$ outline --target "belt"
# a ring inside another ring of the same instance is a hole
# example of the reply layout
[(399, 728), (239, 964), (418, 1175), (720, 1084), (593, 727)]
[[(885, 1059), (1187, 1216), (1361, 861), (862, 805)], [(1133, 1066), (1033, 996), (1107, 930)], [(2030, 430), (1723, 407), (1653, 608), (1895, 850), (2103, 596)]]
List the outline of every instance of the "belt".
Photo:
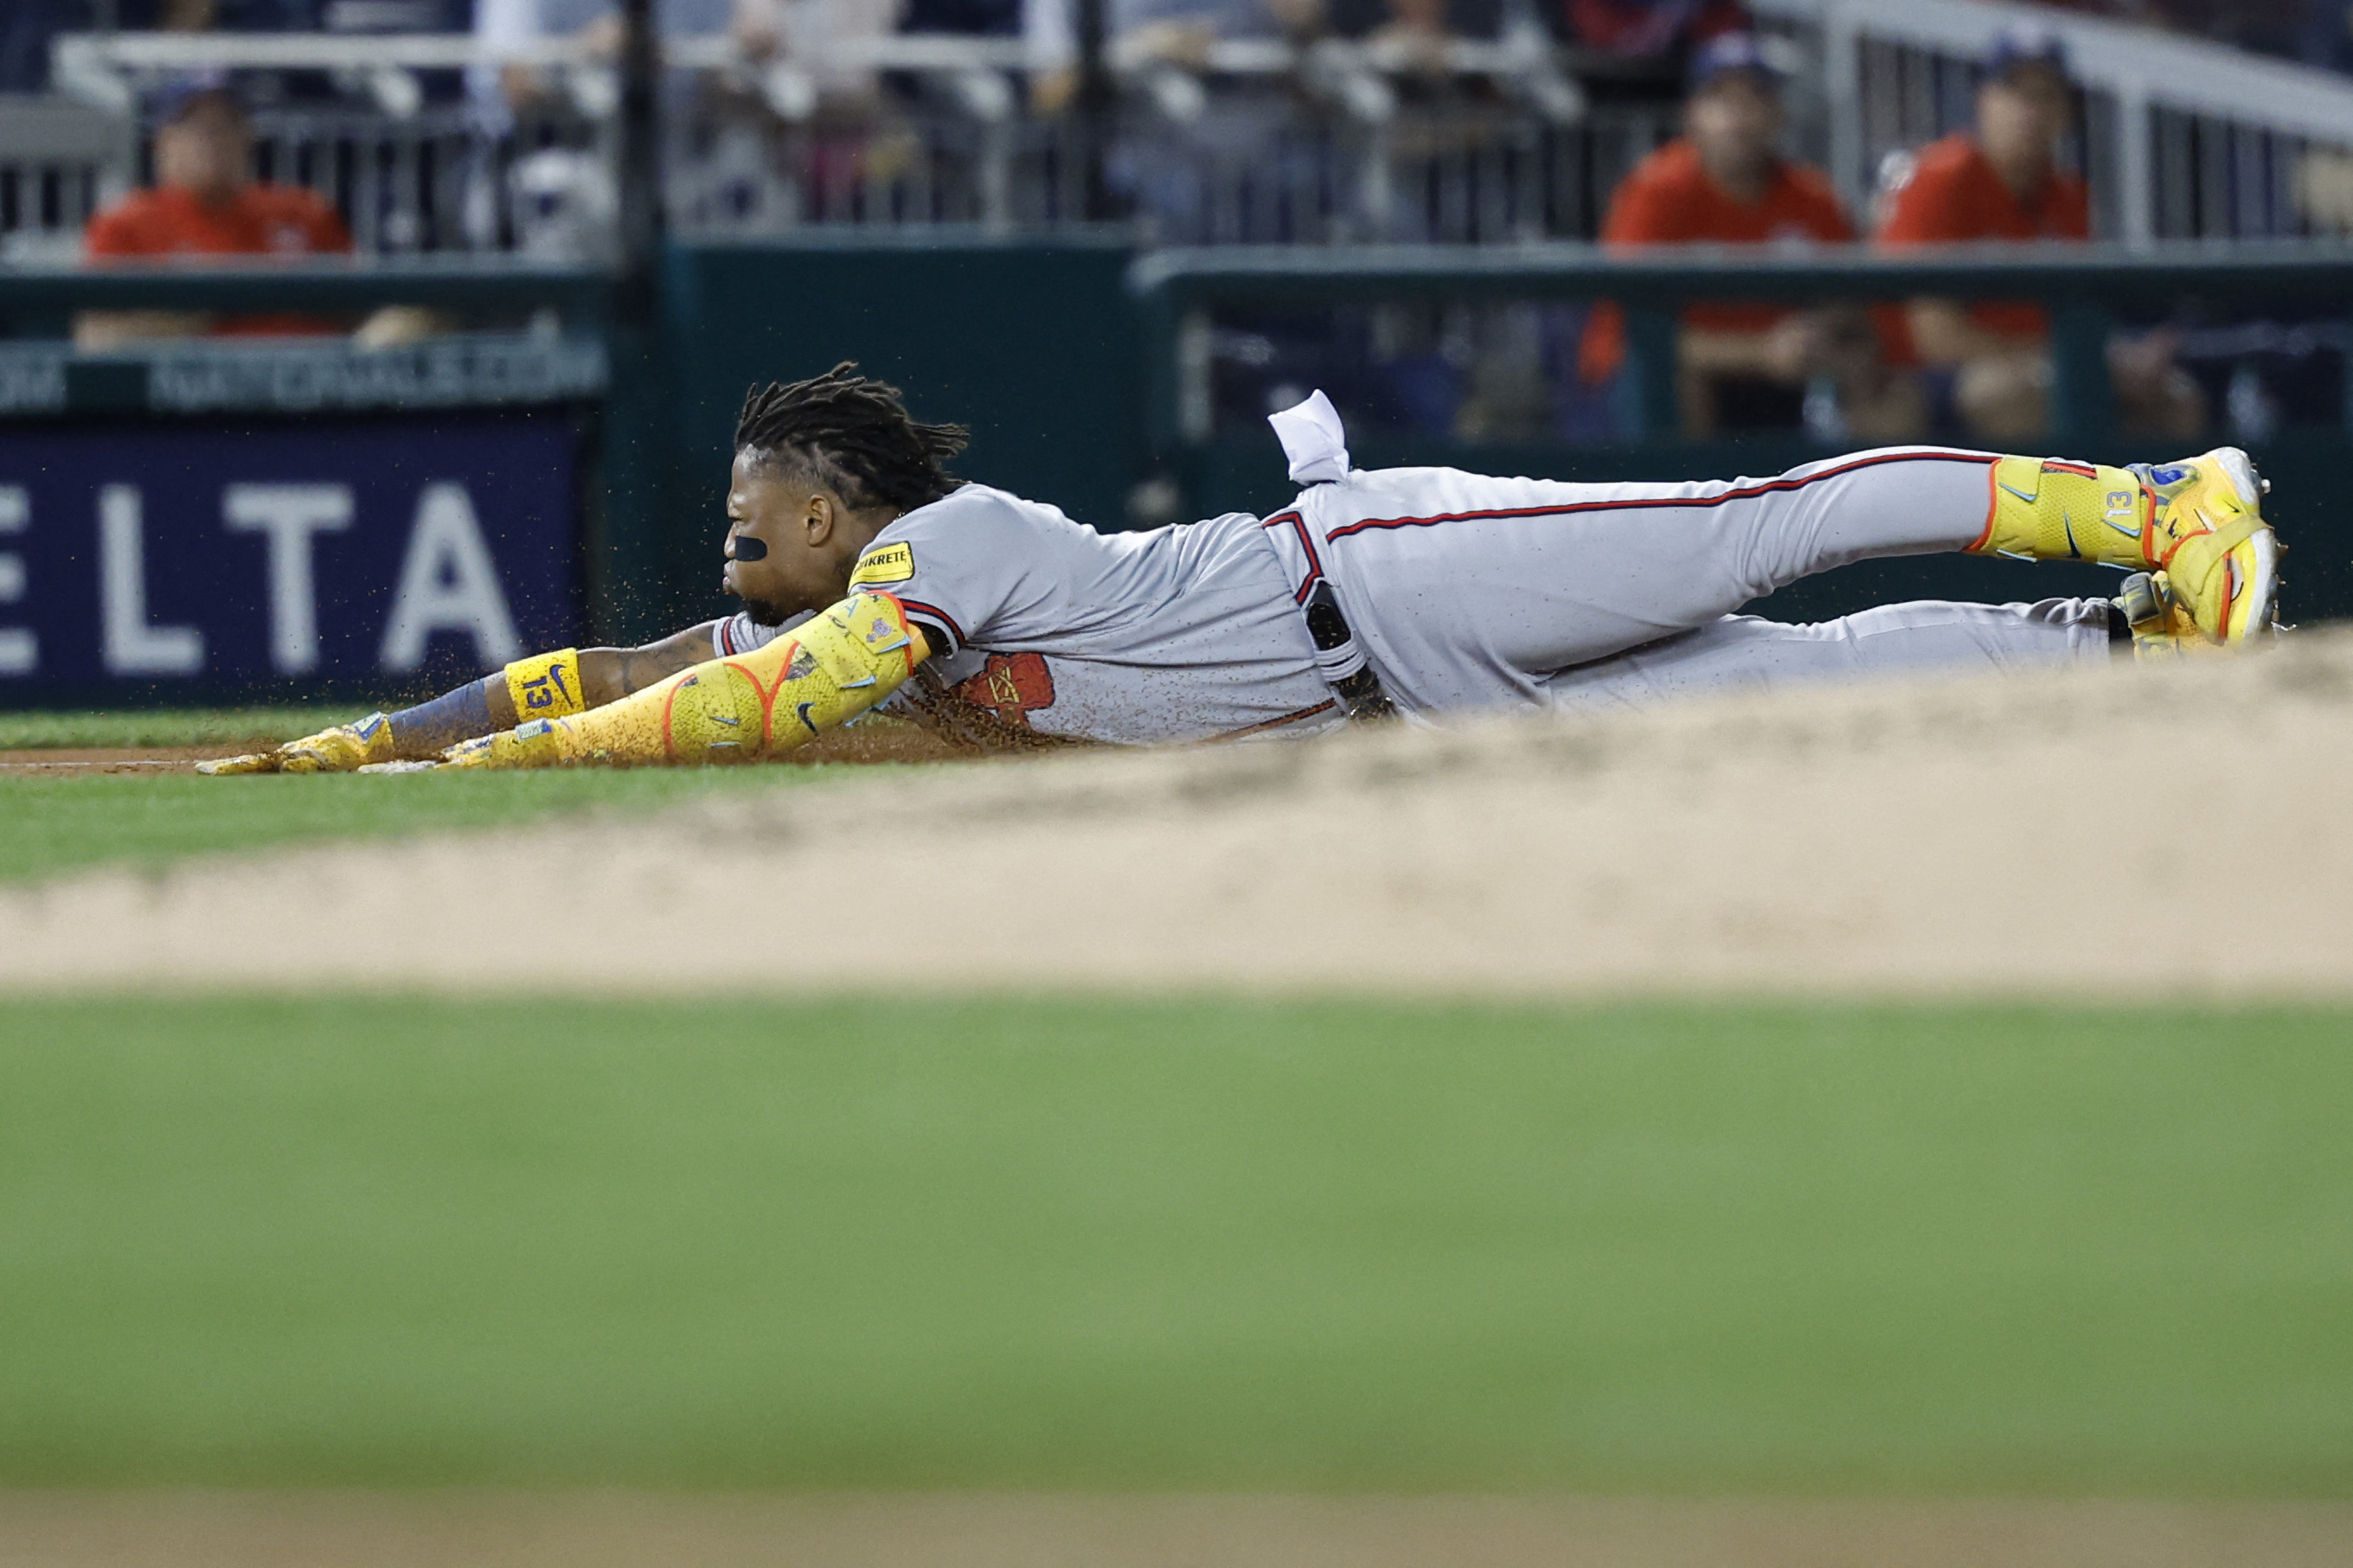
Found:
[(1307, 626), (1318, 653), (1317, 665), (1353, 721), (1374, 721), (1396, 718), (1395, 708), (1356, 642), (1328, 581), (1319, 582), (1303, 608)]

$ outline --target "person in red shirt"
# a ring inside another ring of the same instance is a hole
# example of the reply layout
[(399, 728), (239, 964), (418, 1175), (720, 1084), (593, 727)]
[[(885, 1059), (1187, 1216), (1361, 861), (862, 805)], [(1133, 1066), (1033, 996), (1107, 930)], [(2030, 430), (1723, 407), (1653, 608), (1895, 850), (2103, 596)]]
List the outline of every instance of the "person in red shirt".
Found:
[[(2072, 117), (2073, 94), (2061, 40), (2050, 34), (2012, 32), (1999, 39), (1987, 62), (1976, 101), (1976, 126), (1924, 147), (1893, 180), (1884, 199), (1880, 241), (1888, 247), (1978, 241), (2086, 241), (2090, 237), (2088, 190), (2083, 179), (2057, 166), (2054, 151)], [(2048, 314), (2031, 301), (1914, 300), (1902, 314), (1913, 353), (1949, 382), (1954, 410), (1972, 436), (2011, 444), (2040, 436), (2045, 427), (2051, 374)], [(2110, 353), (2120, 408), (2127, 426), (2179, 437), (2195, 436), (2204, 426), (2204, 408), (2194, 381), (2171, 362), (2173, 344), (2164, 334), (2152, 334)]]
[[(243, 110), (226, 89), (206, 85), (183, 89), (166, 103), (153, 142), (157, 184), (131, 195), (92, 217), (84, 232), (84, 252), (93, 259), (177, 256), (294, 256), (346, 253), (353, 248), (350, 234), (332, 206), (307, 188), (259, 183), (250, 178), (252, 130)], [(217, 319), (196, 311), (85, 311), (76, 321), (75, 341), (83, 349), (103, 349), (136, 340), (199, 334), (275, 334), (332, 331), (334, 325), (311, 317), (275, 315)]]
[[(1635, 168), (1615, 191), (1600, 237), (1607, 246), (1707, 243), (1746, 245), (1836, 244), (1854, 241), (1856, 234), (1825, 175), (1777, 152), (1784, 120), (1778, 77), (1748, 35), (1727, 35), (1703, 45), (1694, 57), (1683, 136), (1658, 149)], [(1896, 439), (1916, 426), (1915, 406), (1882, 363), (1877, 343), (1861, 311), (1843, 308), (1801, 310), (1768, 303), (1707, 303), (1687, 306), (1678, 338), (1679, 392), (1684, 429), (1689, 434), (1798, 424), (1805, 383), (1824, 374), (1839, 381), (1849, 423), (1860, 433)], [(1596, 309), (1579, 349), (1579, 376), (1592, 384), (1618, 373), (1624, 357), (1623, 313), (1606, 302)]]

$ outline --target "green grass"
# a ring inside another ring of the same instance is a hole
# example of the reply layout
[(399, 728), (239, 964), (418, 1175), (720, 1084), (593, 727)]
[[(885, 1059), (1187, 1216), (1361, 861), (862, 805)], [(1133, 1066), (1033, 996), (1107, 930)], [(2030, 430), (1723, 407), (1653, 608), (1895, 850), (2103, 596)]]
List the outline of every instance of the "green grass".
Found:
[(348, 704), (338, 707), (288, 707), (72, 712), (0, 712), (0, 751), (66, 748), (134, 748), (212, 745), (233, 748), (261, 741), (274, 742), (293, 739), (357, 717), (364, 709)]
[(189, 774), (75, 777), (0, 776), (0, 881), (37, 878), (102, 863), (157, 867), (193, 855), (338, 838), (372, 837), (513, 824), (595, 808), (643, 811), (720, 789), (792, 788), (820, 778), (894, 771), (830, 765), (796, 768), (588, 770), (536, 773), (209, 778)]
[(1390, 1006), (1203, 1001), (799, 1004), (788, 979), (828, 931), (796, 912), (745, 948), (786, 954), (772, 1000), (701, 1004), (233, 1000), (0, 1003), (0, 1484), (543, 1484), (1356, 1488), (2353, 1495), (2353, 1015), (2340, 1009), (2137, 1014), (2012, 1008)]

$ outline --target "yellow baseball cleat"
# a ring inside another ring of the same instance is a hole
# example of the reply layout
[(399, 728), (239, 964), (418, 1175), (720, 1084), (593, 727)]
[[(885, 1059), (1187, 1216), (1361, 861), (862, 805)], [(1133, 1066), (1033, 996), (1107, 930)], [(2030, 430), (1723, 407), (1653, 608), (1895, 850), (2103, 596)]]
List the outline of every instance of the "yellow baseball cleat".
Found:
[(2143, 542), (2143, 563), (2162, 573), (2170, 600), (2202, 636), (2217, 645), (2236, 645), (2271, 633), (2276, 626), (2279, 543), (2260, 510), (2266, 489), (2243, 450), (2222, 447), (2195, 458), (2167, 465), (2135, 465), (2130, 470), (2151, 497), (2150, 514)]

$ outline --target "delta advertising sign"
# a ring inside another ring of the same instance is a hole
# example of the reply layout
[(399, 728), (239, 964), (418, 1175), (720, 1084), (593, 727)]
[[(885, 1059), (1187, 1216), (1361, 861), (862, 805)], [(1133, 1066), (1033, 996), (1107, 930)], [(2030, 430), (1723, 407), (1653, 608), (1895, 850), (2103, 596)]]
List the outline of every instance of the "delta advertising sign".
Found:
[(146, 700), (321, 684), (419, 682), (494, 668), (533, 649), (570, 645), (580, 637), (579, 426), (561, 411), (301, 420), (239, 420), (0, 426), (0, 702), (134, 694)]

